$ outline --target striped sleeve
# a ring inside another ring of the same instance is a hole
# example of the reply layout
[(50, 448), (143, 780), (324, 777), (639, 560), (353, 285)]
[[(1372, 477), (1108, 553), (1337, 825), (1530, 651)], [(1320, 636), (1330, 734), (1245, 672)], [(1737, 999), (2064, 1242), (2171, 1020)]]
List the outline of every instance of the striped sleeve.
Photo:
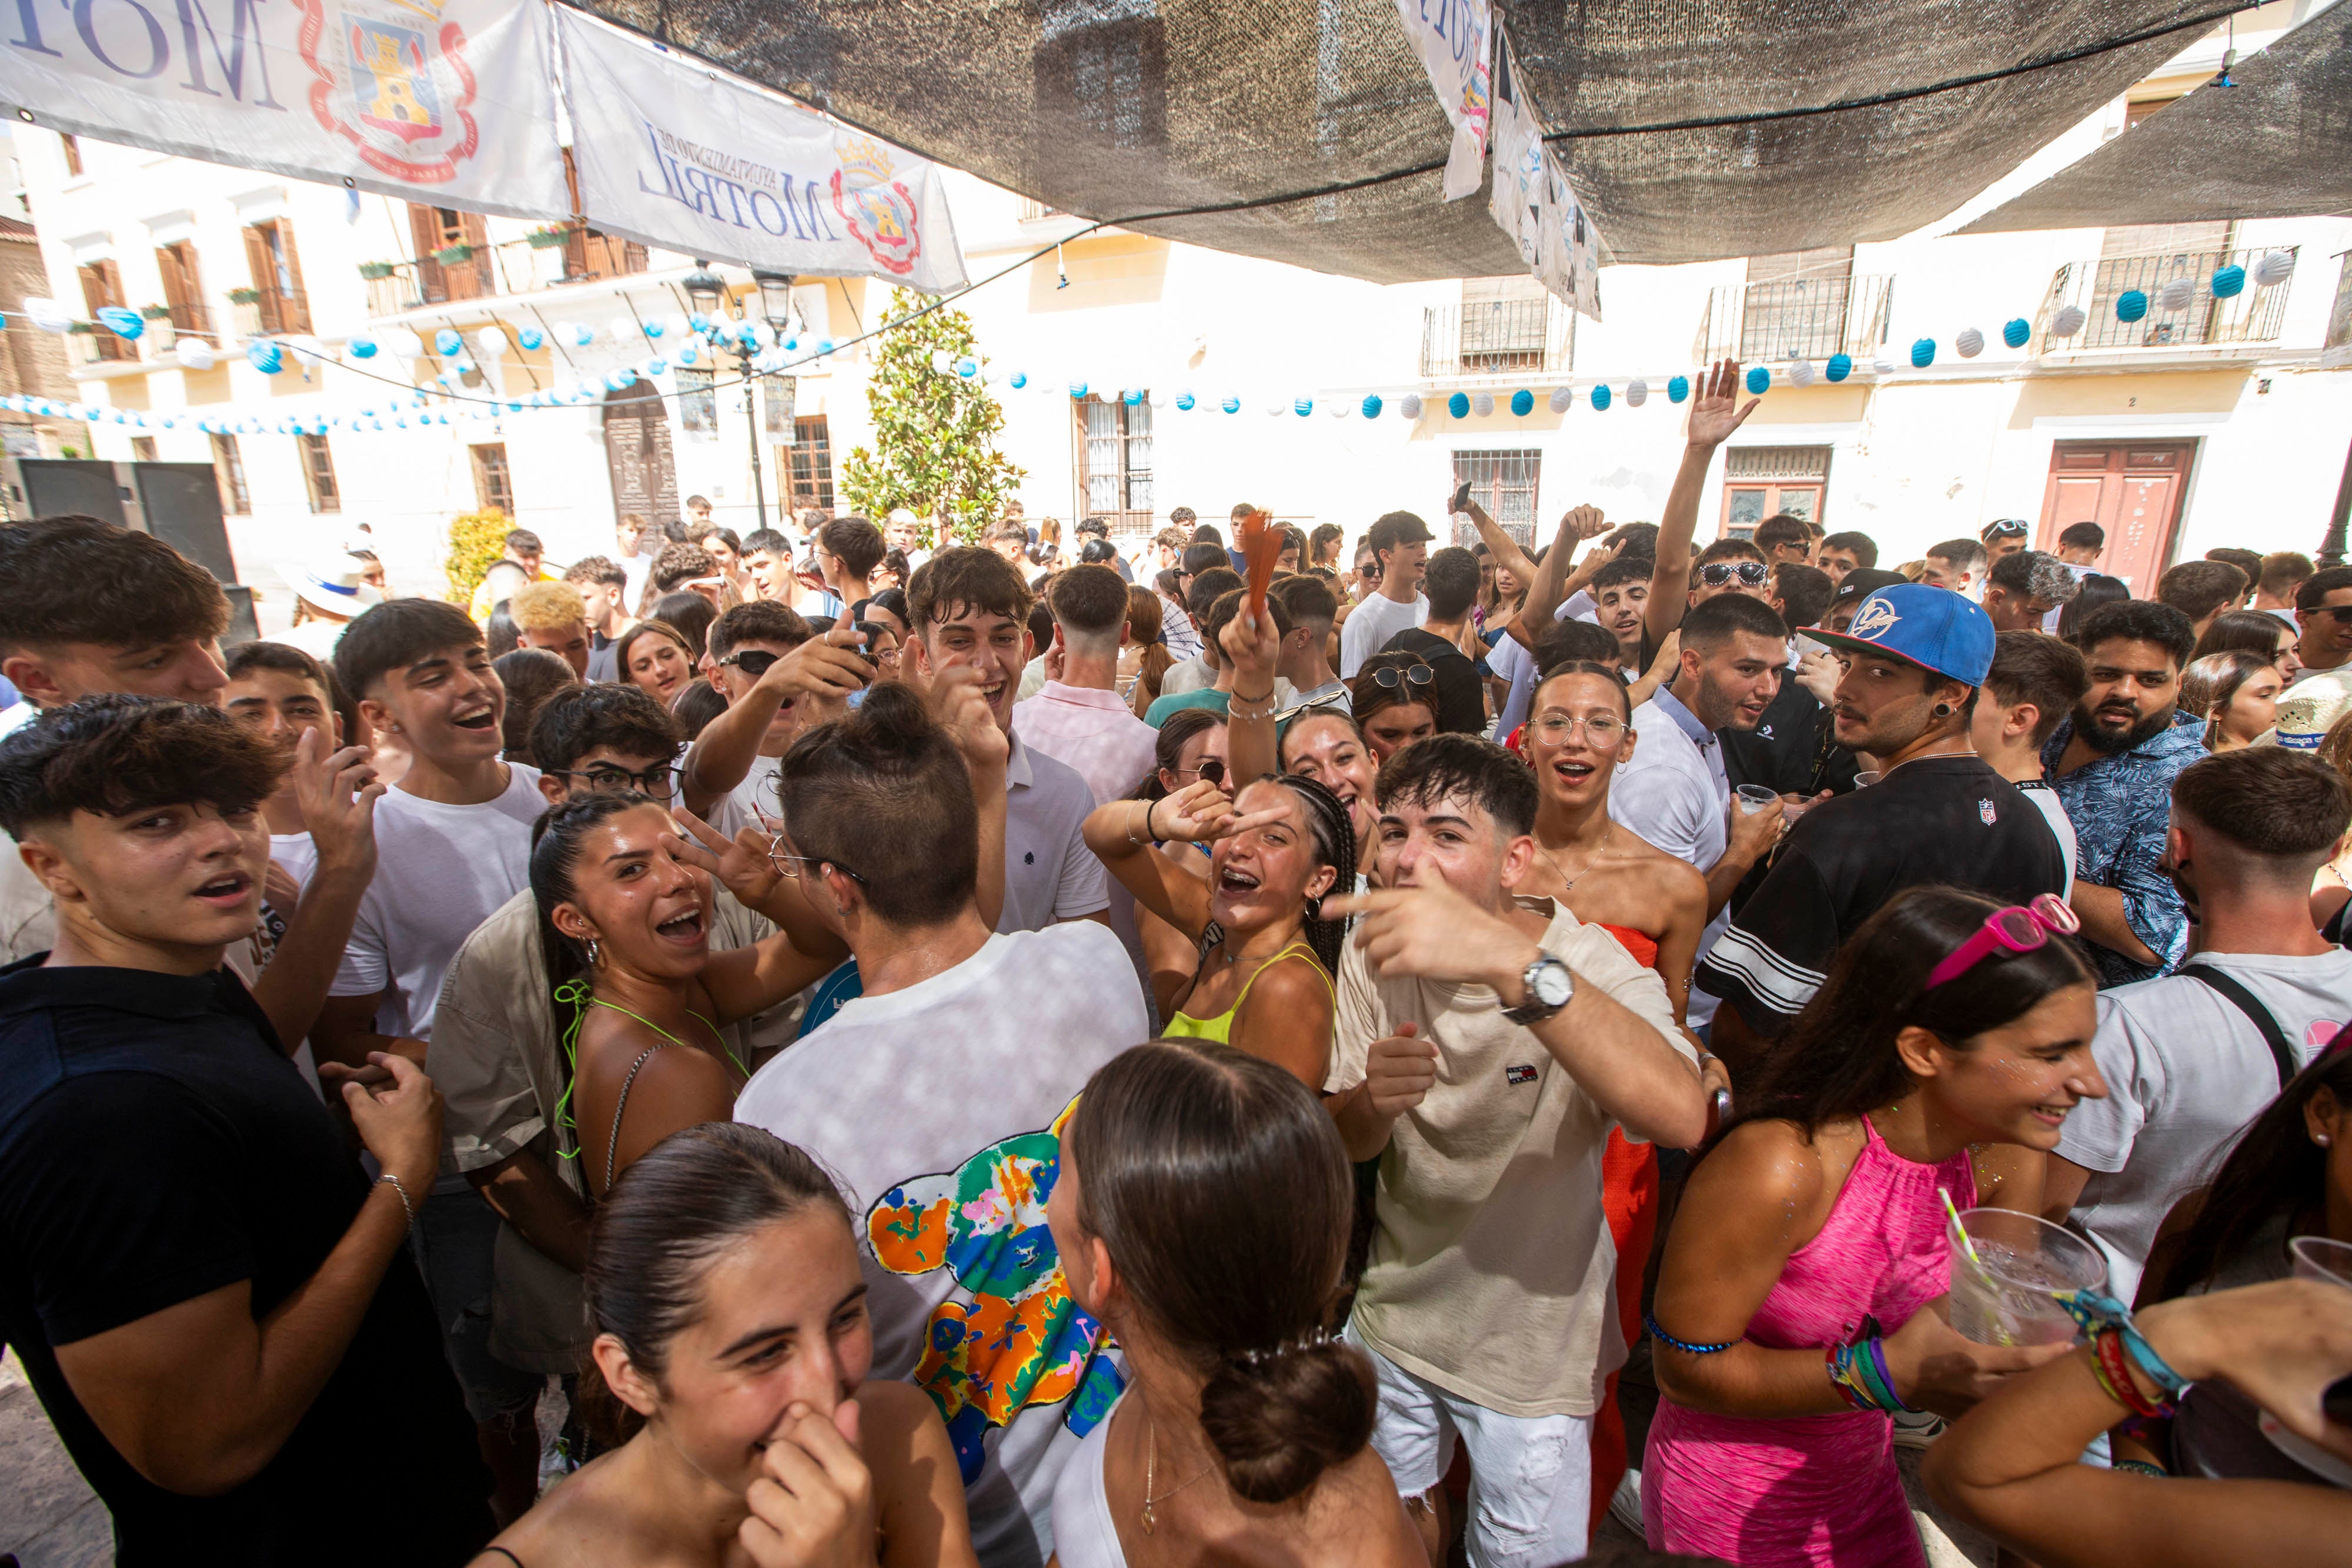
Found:
[(1801, 852), (1786, 852), (1697, 966), (1694, 981), (1699, 988), (1738, 1008), (1744, 1022), (1759, 1035), (1777, 1036), (1821, 988), (1840, 939), (1836, 906), (1815, 864)]

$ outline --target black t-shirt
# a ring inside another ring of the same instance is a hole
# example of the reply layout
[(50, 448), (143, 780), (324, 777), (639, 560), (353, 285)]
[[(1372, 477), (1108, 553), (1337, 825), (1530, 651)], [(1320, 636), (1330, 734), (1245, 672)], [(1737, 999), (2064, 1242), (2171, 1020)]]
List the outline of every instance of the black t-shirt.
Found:
[(1482, 734), (1486, 727), (1485, 695), (1476, 665), (1453, 642), (1420, 628), (1411, 628), (1394, 634), (1379, 652), (1407, 653), (1419, 656), (1430, 664), (1433, 673), (1434, 709), (1439, 732)]
[(2042, 892), (2063, 894), (2066, 871), (2057, 842), (2040, 810), (1977, 756), (1925, 757), (1895, 768), (1876, 787), (1843, 795), (1815, 807), (1791, 830), (1769, 875), (1696, 967), (1697, 987), (1738, 1007), (1743, 1020), (1760, 1035), (1779, 1034), (1823, 983), (1837, 947), (1896, 893), (1912, 886), (1939, 883), (1964, 887), (2014, 904)]
[(147, 1481), (109, 1442), (75, 1397), (52, 1351), (243, 1280), (250, 1282), (254, 1317), (264, 1318), (316, 1270), (349, 1228), (370, 1189), (333, 1118), (284, 1053), (241, 982), (224, 968), (194, 978), (110, 967), (43, 968), (41, 956), (0, 969), (0, 1324), (71, 1456), (113, 1515), (120, 1563), (458, 1564), (489, 1537), (488, 1481), (417, 1270), (406, 1255), (394, 1257), (341, 1363), (278, 1452), (253, 1479), (220, 1497), (182, 1497)]

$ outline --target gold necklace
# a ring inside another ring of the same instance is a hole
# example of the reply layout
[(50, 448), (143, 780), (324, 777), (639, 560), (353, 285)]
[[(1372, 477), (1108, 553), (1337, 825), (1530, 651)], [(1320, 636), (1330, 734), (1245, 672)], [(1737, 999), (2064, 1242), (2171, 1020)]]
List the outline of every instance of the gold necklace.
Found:
[(1605, 832), (1601, 844), (1596, 847), (1583, 867), (1572, 877), (1569, 876), (1549, 852), (1539, 848), (1538, 852), (1563, 881), (1562, 892), (1563, 895), (1571, 891), (1576, 882), (1591, 871), (1613, 842), (1614, 824), (1612, 820)]
[(1156, 1427), (1147, 1405), (1146, 1413), (1148, 1436), (1146, 1492), (1140, 1513), (1142, 1527), (1147, 1535), (1156, 1534), (1156, 1505), (1166, 1500), (1205, 1477), (1213, 1467), (1213, 1462), (1166, 1492), (1154, 1496), (1152, 1490), (1156, 1477)]

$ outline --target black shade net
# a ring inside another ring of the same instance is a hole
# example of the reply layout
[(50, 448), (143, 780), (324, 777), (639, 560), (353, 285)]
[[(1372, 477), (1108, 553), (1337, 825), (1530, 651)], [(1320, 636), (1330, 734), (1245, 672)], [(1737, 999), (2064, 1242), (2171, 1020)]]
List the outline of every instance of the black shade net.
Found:
[[(1437, 187), (1452, 132), (1388, 0), (591, 0), (583, 8), (814, 104), (922, 154), (1087, 219), (1125, 219), (1142, 232), (1383, 283), (1526, 271), (1480, 197), (1445, 204)], [(1549, 131), (1578, 133), (1555, 144), (1617, 262), (1676, 263), (1894, 238), (1941, 217), (2199, 36), (2218, 0), (1622, 0), (1613, 4), (1525, 4), (1502, 15)], [(1892, 95), (2077, 54), (2070, 62), (1924, 96), (1785, 119), (1788, 111)], [(1214, 212), (1352, 182), (1379, 183), (1276, 205)], [(1776, 116), (1752, 124), (1612, 131), (1746, 115)]]
[(2141, 225), (2352, 213), (2352, 4), (2338, 4), (2233, 68), (2231, 87), (2210, 82), (1958, 232), (1972, 234), (2075, 226)]

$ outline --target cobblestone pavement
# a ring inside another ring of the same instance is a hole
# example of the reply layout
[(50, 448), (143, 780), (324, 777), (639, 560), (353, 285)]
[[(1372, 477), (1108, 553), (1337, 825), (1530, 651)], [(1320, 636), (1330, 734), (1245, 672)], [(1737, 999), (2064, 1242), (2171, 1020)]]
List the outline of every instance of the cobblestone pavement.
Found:
[(15, 1552), (23, 1568), (95, 1568), (113, 1563), (111, 1521), (64, 1450), (13, 1352), (0, 1354), (0, 1552)]

